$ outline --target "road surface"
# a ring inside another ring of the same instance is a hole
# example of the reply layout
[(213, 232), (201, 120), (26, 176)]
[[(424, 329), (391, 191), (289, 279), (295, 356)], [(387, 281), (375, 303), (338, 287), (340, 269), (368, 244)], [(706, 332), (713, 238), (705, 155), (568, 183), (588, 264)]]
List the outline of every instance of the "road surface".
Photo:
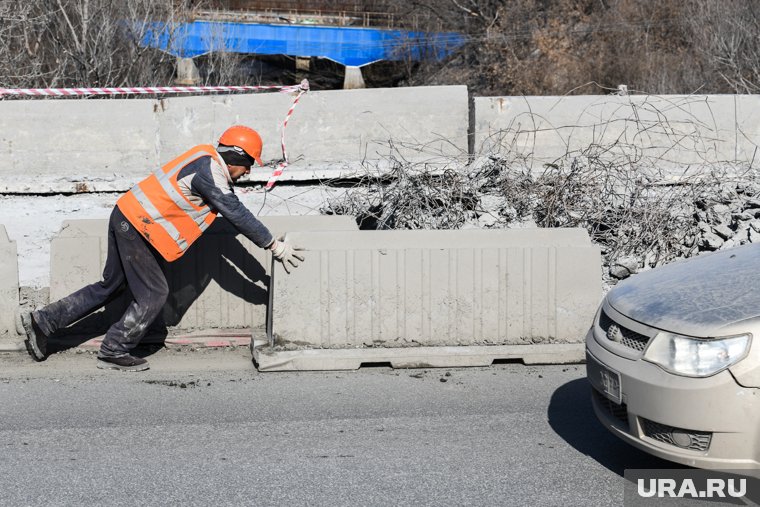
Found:
[(501, 364), (486, 368), (405, 370), (373, 368), (347, 372), (257, 373), (251, 364), (248, 349), (161, 351), (149, 357), (153, 368), (143, 374), (96, 370), (94, 355), (72, 351), (57, 354), (40, 364), (18, 354), (0, 354), (0, 504), (9, 505), (412, 505), (622, 505), (624, 469), (677, 467), (631, 448), (605, 431), (592, 415), (584, 365), (544, 366)]

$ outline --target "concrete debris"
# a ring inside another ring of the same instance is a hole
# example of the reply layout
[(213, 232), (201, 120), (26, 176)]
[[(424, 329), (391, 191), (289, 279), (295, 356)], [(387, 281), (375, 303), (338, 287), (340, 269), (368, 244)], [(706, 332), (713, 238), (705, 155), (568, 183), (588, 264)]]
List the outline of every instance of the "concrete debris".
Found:
[(627, 278), (631, 273), (627, 269), (623, 267), (618, 265), (613, 265), (615, 266), (610, 266), (609, 270), (609, 274), (616, 279), (621, 280)]
[(731, 214), (731, 208), (726, 204), (719, 203), (715, 205), (712, 209), (713, 213), (722, 220), (727, 219)]
[(750, 220), (755, 217), (754, 216), (753, 214), (748, 211), (744, 211), (740, 212), (735, 212), (731, 214), (731, 218), (733, 222), (746, 221)]
[(711, 251), (719, 249), (722, 245), (724, 241), (716, 234), (709, 232), (703, 232), (699, 240), (698, 239), (698, 244), (701, 249)]
[(713, 232), (719, 236), (722, 240), (727, 240), (733, 236), (734, 232), (730, 227), (723, 223), (717, 225), (712, 227)]
[(639, 259), (635, 255), (618, 258), (614, 265), (610, 266), (609, 271), (610, 275), (619, 280), (625, 279), (629, 276), (638, 272), (639, 266)]

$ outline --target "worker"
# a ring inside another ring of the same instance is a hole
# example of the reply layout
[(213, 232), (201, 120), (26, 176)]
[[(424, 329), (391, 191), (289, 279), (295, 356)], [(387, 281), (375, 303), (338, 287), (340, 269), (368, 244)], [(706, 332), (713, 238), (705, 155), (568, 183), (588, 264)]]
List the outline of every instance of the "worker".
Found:
[(26, 347), (32, 357), (39, 362), (46, 358), (48, 336), (102, 307), (120, 289), (128, 287), (133, 297), (124, 315), (108, 329), (98, 353), (97, 368), (130, 371), (142, 371), (149, 368), (148, 360), (131, 354), (161, 310), (168, 296), (168, 284), (161, 267), (161, 257), (169, 263), (181, 257), (209, 226), (220, 213), (243, 235), (259, 247), (268, 249), (288, 272), (305, 258), (284, 238), (275, 239), (270, 232), (234, 195), (233, 184), (242, 176), (249, 173), (254, 161), (261, 166), (262, 139), (256, 131), (246, 126), (237, 125), (229, 128), (220, 137), (216, 149), (211, 145), (199, 145), (174, 159), (136, 185), (118, 199), (109, 219), (107, 258), (101, 281), (91, 284), (56, 302), (21, 316), (27, 338)]

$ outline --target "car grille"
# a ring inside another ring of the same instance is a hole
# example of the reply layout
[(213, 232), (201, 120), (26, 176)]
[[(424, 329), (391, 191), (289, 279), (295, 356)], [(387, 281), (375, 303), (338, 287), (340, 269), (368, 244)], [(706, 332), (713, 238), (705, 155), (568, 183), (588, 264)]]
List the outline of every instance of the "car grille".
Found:
[(598, 407), (613, 418), (622, 423), (627, 431), (629, 422), (628, 421), (627, 405), (623, 403), (619, 405), (610, 400), (597, 390), (592, 388), (593, 396)]
[(678, 428), (654, 422), (641, 417), (644, 433), (646, 436), (658, 441), (675, 446), (686, 449), (703, 452), (708, 450), (711, 442), (712, 433), (708, 432), (702, 432)]
[(620, 331), (621, 337), (619, 341), (622, 345), (640, 352), (644, 350), (650, 338), (648, 337), (617, 324), (603, 311), (600, 314), (599, 324), (602, 329), (607, 334), (611, 326), (615, 325)]

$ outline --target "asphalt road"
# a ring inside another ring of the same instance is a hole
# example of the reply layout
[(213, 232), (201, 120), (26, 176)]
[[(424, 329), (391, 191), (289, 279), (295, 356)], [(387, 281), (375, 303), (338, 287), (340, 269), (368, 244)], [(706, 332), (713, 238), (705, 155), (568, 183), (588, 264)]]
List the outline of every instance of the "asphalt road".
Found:
[(65, 352), (38, 364), (17, 355), (0, 355), (0, 505), (11, 505), (447, 505), (622, 505), (623, 471), (627, 468), (670, 468), (675, 466), (637, 451), (606, 432), (592, 414), (584, 365), (534, 367), (507, 363), (486, 368), (407, 370), (382, 368), (345, 372), (257, 373), (251, 365), (249, 351), (243, 349), (207, 352), (162, 351), (150, 357), (153, 369), (139, 374), (96, 370), (94, 356)]

